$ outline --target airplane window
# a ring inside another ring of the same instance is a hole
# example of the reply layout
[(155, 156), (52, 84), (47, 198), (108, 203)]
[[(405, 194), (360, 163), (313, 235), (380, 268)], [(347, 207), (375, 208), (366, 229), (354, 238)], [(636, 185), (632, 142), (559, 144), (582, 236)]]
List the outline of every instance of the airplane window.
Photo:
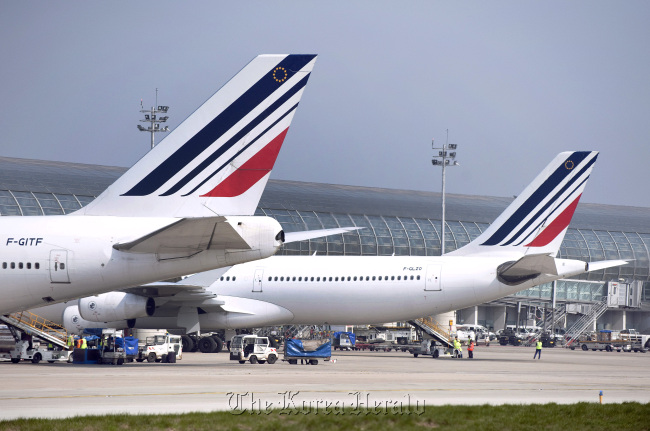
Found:
[(310, 281), (314, 281), (314, 276), (313, 278), (312, 276)]
[(300, 277), (299, 276), (298, 281), (302, 281), (302, 277)]
[(329, 277), (329, 281), (331, 282), (333, 278), (331, 277)]
[(415, 279), (420, 280), (420, 275), (417, 275), (417, 278)]
[(3, 269), (7, 269), (7, 263), (5, 262), (4, 261), (2, 265)]
[(391, 276), (391, 280), (395, 280), (395, 276)]
[(350, 275), (349, 277), (348, 275), (347, 280), (350, 281), (351, 279)]
[(236, 279), (236, 278), (234, 275), (232, 278), (232, 281), (235, 281)]
[(10, 265), (11, 269), (15, 269), (15, 263), (13, 262), (12, 261)]
[(278, 277), (276, 275), (274, 278), (274, 281), (278, 281)]
[(222, 275), (220, 278), (220, 281), (223, 281), (224, 279), (224, 278)]
[(339, 281), (339, 277), (335, 277), (335, 281), (339, 282), (337, 281)]
[(268, 277), (268, 281), (272, 281), (272, 277)]
[(376, 279), (375, 275), (374, 277), (373, 275), (372, 280), (375, 281)]
[(280, 281), (284, 281), (284, 277), (280, 277)]
[(39, 269), (40, 267), (40, 263), (35, 263), (34, 265), (35, 269)]
[(318, 276), (316, 281), (320, 281), (320, 276), (319, 278)]
[(23, 269), (23, 264), (21, 261), (18, 265), (19, 270), (20, 269)]
[(357, 281), (357, 277), (355, 275), (354, 280), (355, 281)]
[(292, 279), (292, 281), (296, 281), (296, 277), (294, 276)]
[(410, 277), (411, 280), (414, 280), (414, 276), (412, 274)]
[(65, 269), (65, 263), (61, 262), (60, 265), (60, 269), (63, 270)]
[(401, 280), (401, 276), (397, 276), (397, 280)]
[(381, 281), (382, 280), (382, 276), (378, 276), (378, 280)]
[(227, 276), (226, 279), (226, 281), (230, 281), (230, 276)]
[(370, 279), (370, 277), (368, 276), (366, 276), (366, 281), (369, 281)]

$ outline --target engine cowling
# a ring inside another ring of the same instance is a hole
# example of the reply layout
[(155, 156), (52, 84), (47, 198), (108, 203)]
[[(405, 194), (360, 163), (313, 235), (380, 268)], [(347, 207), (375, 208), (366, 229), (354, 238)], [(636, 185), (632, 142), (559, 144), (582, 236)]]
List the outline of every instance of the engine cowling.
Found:
[[(77, 334), (81, 334), (84, 329), (95, 328), (104, 328), (108, 326), (103, 322), (94, 322), (86, 320), (81, 316), (77, 305), (72, 305), (65, 308), (62, 318), (63, 322), (63, 325), (67, 332)], [(123, 320), (116, 322), (111, 322), (111, 327), (118, 329), (122, 329), (127, 327), (127, 322)]]
[(124, 292), (110, 292), (104, 294), (80, 299), (78, 305), (80, 316), (84, 319), (93, 322), (107, 322), (133, 319), (141, 317), (152, 316), (155, 310), (155, 302), (153, 298), (148, 298)]

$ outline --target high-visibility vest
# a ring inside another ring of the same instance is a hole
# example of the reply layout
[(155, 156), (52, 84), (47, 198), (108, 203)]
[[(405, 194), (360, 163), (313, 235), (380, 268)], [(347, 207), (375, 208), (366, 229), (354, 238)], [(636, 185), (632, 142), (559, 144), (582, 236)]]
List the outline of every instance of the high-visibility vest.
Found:
[(71, 335), (69, 336), (68, 337), (67, 342), (67, 346), (69, 347), (73, 345), (74, 344), (74, 340), (72, 335)]
[(81, 345), (81, 349), (87, 349), (87, 342), (85, 338), (82, 338)]
[(537, 341), (536, 344), (536, 348), (537, 350), (541, 350), (542, 348), (542, 343), (541, 341)]
[(472, 343), (471, 342), (468, 348), (468, 351), (473, 351), (474, 349), (474, 344)]

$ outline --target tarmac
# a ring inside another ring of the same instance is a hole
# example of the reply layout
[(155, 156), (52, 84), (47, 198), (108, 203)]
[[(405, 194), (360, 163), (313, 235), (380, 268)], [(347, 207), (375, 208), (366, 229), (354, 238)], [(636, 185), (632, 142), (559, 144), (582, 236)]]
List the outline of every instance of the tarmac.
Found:
[(427, 405), (465, 405), (600, 402), (599, 393), (603, 391), (602, 403), (638, 402), (650, 404), (650, 353), (574, 351), (558, 347), (543, 349), (541, 360), (533, 360), (534, 347), (497, 346), (493, 343), (490, 347), (478, 346), (472, 359), (415, 357), (405, 352), (336, 352), (331, 362), (320, 361), (318, 365), (293, 365), (280, 361), (273, 364), (242, 364), (229, 360), (228, 353), (211, 354), (187, 353), (175, 364), (149, 363), (128, 363), (121, 366), (103, 365), (79, 365), (64, 363), (40, 364), (0, 362), (0, 419), (36, 417), (53, 418), (101, 414), (170, 414), (224, 410), (237, 414), (262, 414), (269, 409), (278, 408), (287, 414), (323, 411), (335, 412), (343, 408), (359, 409), (367, 406), (374, 413), (397, 412), (415, 414)]

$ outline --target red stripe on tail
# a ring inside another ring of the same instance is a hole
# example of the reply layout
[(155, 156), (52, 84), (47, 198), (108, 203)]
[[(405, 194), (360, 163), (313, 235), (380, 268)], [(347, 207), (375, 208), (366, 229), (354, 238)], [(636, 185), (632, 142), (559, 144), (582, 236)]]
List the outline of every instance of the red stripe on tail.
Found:
[(572, 218), (581, 196), (580, 194), (565, 210), (530, 243), (524, 246), (529, 247), (544, 247), (554, 240), (565, 228), (567, 228)]
[(241, 195), (248, 190), (272, 170), (288, 130), (287, 128), (270, 142), (256, 154), (221, 182), (212, 190), (200, 197), (233, 197)]

